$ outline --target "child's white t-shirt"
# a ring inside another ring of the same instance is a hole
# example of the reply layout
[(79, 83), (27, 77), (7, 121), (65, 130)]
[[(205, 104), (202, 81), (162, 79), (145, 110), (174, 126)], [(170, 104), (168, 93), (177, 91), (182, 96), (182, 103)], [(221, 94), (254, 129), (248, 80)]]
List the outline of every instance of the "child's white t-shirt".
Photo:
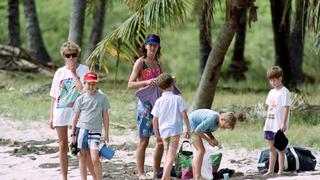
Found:
[(186, 110), (186, 105), (182, 97), (178, 95), (176, 95), (171, 92), (163, 92), (161, 98), (157, 99), (151, 113), (153, 116), (158, 118), (158, 125), (160, 136), (161, 138), (165, 138), (171, 136), (179, 135), (182, 134), (183, 130), (183, 119), (181, 113), (182, 112)]
[[(268, 105), (267, 115), (264, 128), (264, 131), (270, 131), (277, 132), (280, 128), (281, 124), (284, 114), (284, 107), (286, 106), (290, 106), (291, 104), (290, 94), (289, 90), (285, 87), (280, 88), (279, 90), (273, 89), (270, 90), (266, 100), (266, 104)], [(286, 126), (288, 128), (289, 117), (288, 113), (288, 118)]]
[[(72, 123), (72, 115), (73, 113), (72, 108), (74, 103), (76, 99), (80, 94), (78, 91), (72, 78), (71, 71), (64, 66), (64, 67), (59, 68), (56, 72), (53, 79), (51, 88), (50, 92), (50, 96), (56, 98), (53, 109), (53, 126), (62, 126), (71, 125)], [(83, 85), (84, 81), (84, 79), (83, 81), (84, 76), (89, 70), (87, 66), (81, 64), (76, 68), (76, 73)]]

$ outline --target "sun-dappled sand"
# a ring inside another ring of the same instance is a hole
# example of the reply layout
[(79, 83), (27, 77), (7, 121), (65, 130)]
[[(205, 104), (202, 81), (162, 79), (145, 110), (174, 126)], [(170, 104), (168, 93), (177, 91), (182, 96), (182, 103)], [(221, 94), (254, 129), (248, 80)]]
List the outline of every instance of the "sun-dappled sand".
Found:
[[(21, 121), (16, 121), (6, 118), (0, 118), (0, 179), (60, 179), (60, 172), (58, 156), (58, 145), (55, 131), (50, 129), (46, 121), (27, 122)], [(110, 146), (117, 150), (114, 157), (111, 161), (107, 160), (103, 164), (104, 179), (136, 179), (135, 151), (137, 140), (136, 132), (132, 130), (124, 135), (110, 135), (111, 139)], [(224, 147), (220, 150), (223, 154), (223, 156), (220, 168), (225, 168), (234, 169), (237, 173), (230, 179), (267, 179), (258, 172), (257, 164), (260, 153), (259, 149), (250, 151), (243, 149), (229, 149)], [(272, 176), (267, 178), (280, 180), (287, 179), (313, 179), (320, 178), (320, 156), (319, 152), (313, 152), (317, 159), (316, 171), (306, 172), (285, 172), (283, 177)], [(69, 163), (69, 179), (79, 179), (78, 162), (78, 158), (70, 158)], [(146, 161), (147, 171), (151, 174), (152, 156), (152, 145), (150, 145), (146, 153)]]

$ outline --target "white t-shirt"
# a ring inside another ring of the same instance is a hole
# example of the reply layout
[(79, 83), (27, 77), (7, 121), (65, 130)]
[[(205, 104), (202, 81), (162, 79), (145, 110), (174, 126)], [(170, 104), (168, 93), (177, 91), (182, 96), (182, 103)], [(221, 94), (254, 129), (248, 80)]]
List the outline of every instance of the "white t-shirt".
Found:
[(185, 103), (182, 97), (178, 95), (176, 95), (171, 92), (163, 92), (162, 96), (158, 99), (156, 101), (151, 113), (152, 113), (153, 116), (158, 118), (158, 122), (160, 135), (161, 138), (165, 138), (171, 136), (179, 135), (182, 134), (183, 130), (183, 119), (181, 113), (182, 112), (187, 108)]
[[(59, 68), (56, 72), (53, 79), (51, 88), (50, 92), (50, 96), (56, 98), (56, 101), (54, 102), (53, 113), (53, 126), (62, 126), (71, 125), (73, 111), (72, 110), (73, 105), (76, 99), (80, 94), (78, 91), (72, 78), (71, 71), (64, 66), (64, 67)], [(77, 67), (76, 72), (77, 76), (80, 77), (80, 81), (84, 84), (84, 76), (89, 70), (87, 66), (81, 64)]]
[[(266, 100), (266, 104), (268, 105), (267, 115), (264, 128), (264, 131), (270, 131), (277, 132), (280, 128), (281, 124), (284, 114), (284, 110), (285, 106), (290, 106), (291, 104), (290, 93), (286, 87), (282, 87), (282, 88), (278, 90), (274, 89), (270, 90)], [(286, 126), (288, 128), (289, 117), (288, 113), (288, 118)]]

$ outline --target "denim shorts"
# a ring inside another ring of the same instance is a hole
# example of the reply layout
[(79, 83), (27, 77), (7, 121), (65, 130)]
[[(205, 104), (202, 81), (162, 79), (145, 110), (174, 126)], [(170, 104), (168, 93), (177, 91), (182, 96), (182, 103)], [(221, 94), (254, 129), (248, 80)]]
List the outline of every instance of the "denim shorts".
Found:
[(265, 131), (264, 134), (264, 139), (271, 141), (274, 140), (275, 132), (271, 131)]

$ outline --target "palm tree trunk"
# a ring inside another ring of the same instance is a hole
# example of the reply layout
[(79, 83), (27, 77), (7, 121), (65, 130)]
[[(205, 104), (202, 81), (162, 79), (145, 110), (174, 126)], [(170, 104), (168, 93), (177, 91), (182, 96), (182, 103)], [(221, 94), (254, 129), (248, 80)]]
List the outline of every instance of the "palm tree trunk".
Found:
[(272, 20), (273, 32), (274, 36), (275, 54), (276, 55), (275, 60), (275, 64), (280, 66), (283, 70), (284, 75), (283, 78), (283, 84), (287, 87), (291, 89), (292, 89), (292, 79), (291, 66), (291, 62), (288, 42), (289, 44), (290, 22), (289, 17), (290, 13), (288, 12), (283, 16), (285, 9), (285, 0), (270, 0), (271, 6)]
[(245, 80), (245, 77), (244, 72), (247, 71), (247, 67), (244, 59), (245, 39), (246, 35), (247, 15), (247, 9), (241, 16), (236, 34), (235, 44), (233, 54), (232, 61), (228, 68), (227, 76), (237, 81)]
[(28, 37), (28, 42), (29, 52), (32, 57), (38, 62), (42, 64), (46, 64), (51, 61), (51, 59), (44, 44), (42, 37), (41, 31), (40, 29), (36, 11), (36, 5), (34, 1), (35, 0), (23, 0), (24, 5), (25, 19)]
[(8, 36), (9, 34), (8, 40), (8, 44), (12, 46), (20, 47), (21, 42), (20, 37), (20, 33), (19, 14), (19, 0), (8, 0)]
[(239, 20), (248, 3), (248, 0), (239, 0), (235, 1), (231, 0), (227, 0), (227, 6), (225, 22), (220, 31), (216, 41), (211, 51), (205, 68), (202, 76), (194, 99), (190, 110), (195, 110), (201, 108), (211, 108), (214, 97), (215, 91), (219, 78), (222, 64), (226, 53), (229, 47), (237, 29)]
[(68, 39), (70, 41), (72, 41), (79, 45), (81, 48), (82, 44), (82, 40), (84, 28), (85, 15), (86, 1), (87, 0), (73, 0), (71, 13), (70, 16), (69, 32)]
[(292, 58), (292, 68), (293, 82), (292, 82), (294, 87), (303, 83), (304, 76), (303, 73), (303, 66), (302, 68), (303, 62), (303, 54), (304, 48), (306, 20), (307, 3), (304, 3), (304, 0), (297, 0), (296, 11), (296, 15), (293, 29), (290, 36), (290, 42), (289, 44), (290, 54)]
[(108, 2), (108, 0), (96, 0), (96, 5), (95, 10), (93, 14), (93, 26), (92, 26), (90, 38), (87, 50), (84, 56), (84, 60), (86, 61), (87, 64), (87, 59), (96, 47), (97, 43), (101, 41), (103, 31), (105, 15), (106, 11), (106, 5)]
[(201, 76), (203, 72), (206, 65), (207, 60), (209, 55), (212, 48), (211, 35), (211, 28), (212, 14), (213, 4), (213, 0), (207, 0), (206, 2), (205, 0), (204, 6), (199, 17), (199, 26), (200, 32), (199, 30), (200, 48), (200, 68), (199, 66), (200, 76)]

